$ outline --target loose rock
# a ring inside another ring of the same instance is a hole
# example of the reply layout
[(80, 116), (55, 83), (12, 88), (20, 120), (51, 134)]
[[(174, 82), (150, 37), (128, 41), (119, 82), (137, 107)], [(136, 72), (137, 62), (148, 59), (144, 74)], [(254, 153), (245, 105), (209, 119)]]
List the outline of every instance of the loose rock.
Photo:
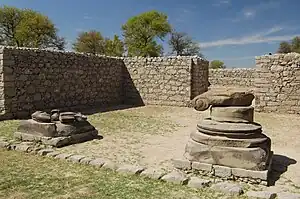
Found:
[(188, 186), (194, 188), (201, 188), (208, 187), (211, 183), (211, 181), (210, 180), (206, 180), (196, 177), (191, 177), (189, 183), (188, 181)]
[(184, 173), (177, 171), (172, 171), (172, 172), (165, 175), (161, 178), (164, 181), (173, 183), (177, 184), (181, 184), (183, 185), (187, 184), (189, 179)]
[(218, 191), (228, 194), (235, 195), (239, 195), (243, 194), (243, 190), (241, 186), (237, 184), (226, 182), (219, 182), (221, 183), (213, 184), (211, 188)]
[(248, 191), (246, 194), (249, 199), (275, 199), (277, 195), (275, 192), (261, 191)]

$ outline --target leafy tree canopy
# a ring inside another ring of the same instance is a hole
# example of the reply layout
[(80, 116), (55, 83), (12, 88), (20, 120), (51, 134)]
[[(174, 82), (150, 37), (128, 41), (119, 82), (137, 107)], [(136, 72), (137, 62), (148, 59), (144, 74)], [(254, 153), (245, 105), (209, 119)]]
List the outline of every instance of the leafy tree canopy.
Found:
[(163, 40), (167, 34), (171, 32), (171, 26), (168, 22), (168, 17), (164, 14), (157, 11), (149, 11), (136, 16), (130, 18), (122, 27), (123, 34), (128, 53), (128, 56), (157, 56), (161, 55), (163, 50), (162, 46), (157, 43), (157, 39)]
[(95, 54), (104, 54), (105, 50), (105, 42), (104, 38), (101, 34), (101, 33), (95, 30), (92, 30), (88, 31), (79, 33), (78, 37), (77, 37), (75, 42), (73, 45), (73, 49), (78, 52), (83, 52)]
[(300, 37), (298, 36), (299, 37), (294, 37), (290, 43), (286, 41), (281, 42), (277, 51), (277, 53), (286, 53), (295, 52), (300, 53)]
[(210, 68), (215, 69), (223, 69), (227, 67), (223, 64), (225, 63), (219, 60), (214, 60), (210, 62)]
[(5, 45), (16, 46), (21, 47), (44, 48), (50, 48), (62, 50), (64, 49), (66, 43), (64, 38), (59, 37), (57, 34), (58, 30), (48, 17), (43, 15), (36, 11), (29, 9), (20, 9), (15, 7), (3, 6), (0, 9), (0, 44)]

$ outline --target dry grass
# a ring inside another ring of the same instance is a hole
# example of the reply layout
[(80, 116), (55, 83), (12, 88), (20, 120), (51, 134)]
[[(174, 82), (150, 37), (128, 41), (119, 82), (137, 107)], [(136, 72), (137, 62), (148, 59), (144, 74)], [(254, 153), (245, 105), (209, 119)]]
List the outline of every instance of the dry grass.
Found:
[(172, 198), (177, 199), (208, 198), (221, 198), (225, 195), (207, 189), (197, 190), (182, 186), (143, 178), (135, 176), (128, 176), (109, 171), (102, 169), (97, 169), (91, 166), (75, 164), (63, 161), (21, 153), (13, 151), (4, 151), (0, 150), (0, 198), (13, 199), (32, 199), (63, 198), (61, 199), (70, 198), (74, 199), (81, 198), (89, 198), (114, 199), (118, 198), (127, 199), (159, 199)]

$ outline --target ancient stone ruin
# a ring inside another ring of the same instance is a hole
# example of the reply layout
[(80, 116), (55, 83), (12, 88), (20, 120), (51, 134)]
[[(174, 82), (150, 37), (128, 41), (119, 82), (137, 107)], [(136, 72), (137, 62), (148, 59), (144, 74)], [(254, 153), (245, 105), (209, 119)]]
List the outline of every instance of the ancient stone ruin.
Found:
[[(202, 111), (210, 109), (210, 117), (202, 120), (197, 126), (197, 130), (190, 135), (190, 138), (186, 146), (184, 156), (189, 161), (188, 165), (191, 165), (190, 169), (202, 171), (202, 174), (206, 174), (228, 179), (236, 180), (241, 178), (243, 180), (255, 183), (267, 183), (268, 177), (268, 171), (271, 163), (272, 155), (270, 138), (262, 133), (262, 126), (254, 121), (254, 109), (251, 105), (254, 98), (252, 93), (237, 91), (228, 89), (227, 91), (215, 91), (211, 90), (198, 96), (192, 100), (192, 106), (198, 111)], [(175, 167), (189, 169), (187, 166), (183, 167), (179, 164), (175, 162)]]
[(32, 119), (26, 120), (21, 121), (20, 125), (15, 133), (15, 138), (25, 141), (34, 141), (41, 142), (46, 145), (50, 145), (56, 147), (61, 147), (66, 145), (73, 144), (90, 140), (98, 137), (98, 130), (87, 121), (87, 117), (81, 113), (69, 112), (62, 112), (57, 109), (53, 109), (50, 114), (42, 111), (36, 111), (31, 115)]

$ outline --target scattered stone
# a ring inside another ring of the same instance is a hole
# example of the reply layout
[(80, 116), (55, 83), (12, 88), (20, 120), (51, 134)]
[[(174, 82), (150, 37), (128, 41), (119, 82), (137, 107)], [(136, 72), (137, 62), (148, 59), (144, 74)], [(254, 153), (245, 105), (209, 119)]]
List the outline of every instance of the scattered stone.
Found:
[(215, 165), (213, 167), (214, 171), (214, 175), (218, 177), (224, 178), (228, 178), (232, 175), (231, 168), (223, 166)]
[(166, 172), (160, 169), (149, 168), (145, 170), (141, 173), (141, 176), (153, 179), (156, 179), (157, 180), (162, 178), (166, 173)]
[(99, 167), (101, 167), (105, 164), (105, 160), (100, 158), (99, 158), (92, 160), (87, 164)]
[(228, 194), (235, 195), (239, 195), (243, 194), (243, 190), (241, 186), (237, 184), (226, 182), (222, 182), (215, 184), (211, 186), (211, 188), (217, 191), (218, 191)]
[(173, 166), (178, 169), (189, 170), (192, 168), (191, 162), (189, 160), (183, 159), (172, 159)]
[(62, 153), (60, 155), (59, 153), (56, 157), (55, 155), (55, 159), (60, 159), (64, 160), (71, 156), (72, 156), (72, 154)]
[(54, 152), (47, 153), (46, 156), (49, 157), (54, 157), (60, 154), (60, 152), (56, 151), (52, 151)]
[(96, 158), (88, 157), (86, 157), (82, 159), (81, 158), (80, 163), (85, 164), (89, 164), (89, 162), (90, 162)]
[(123, 165), (125, 166), (120, 166), (116, 171), (120, 173), (133, 174), (133, 175), (138, 174), (139, 174), (146, 169), (143, 167), (132, 165)]
[(79, 161), (81, 160), (86, 157), (82, 155), (74, 155), (70, 156), (67, 160), (75, 163), (81, 162)]
[(0, 140), (0, 148), (6, 148), (11, 144), (9, 142), (2, 140)]
[(165, 175), (161, 178), (163, 181), (170, 182), (172, 183), (184, 185), (188, 183), (189, 178), (183, 173), (179, 171), (175, 171), (176, 170), (172, 171), (172, 172)]
[(20, 143), (22, 144), (17, 144), (15, 148), (16, 151), (29, 152), (29, 151), (31, 147), (31, 146), (26, 144)]
[(197, 162), (192, 162), (192, 168), (196, 170), (199, 170), (211, 172), (212, 170), (212, 164), (203, 163)]
[(261, 191), (248, 191), (246, 194), (249, 199), (275, 199), (277, 195), (275, 192)]
[(106, 161), (102, 167), (102, 168), (109, 169), (114, 171), (118, 169), (118, 165), (117, 164), (113, 162), (108, 160), (109, 161)]
[(285, 192), (280, 192), (282, 193), (277, 193), (277, 198), (280, 199), (300, 199), (300, 194)]
[(50, 153), (53, 153), (55, 151), (51, 149), (42, 149), (38, 151), (38, 155), (40, 155), (44, 156)]
[(197, 188), (201, 189), (199, 188), (209, 187), (211, 183), (211, 182), (212, 181), (203, 179), (196, 177), (191, 177), (189, 183), (188, 181), (188, 186), (193, 188)]

